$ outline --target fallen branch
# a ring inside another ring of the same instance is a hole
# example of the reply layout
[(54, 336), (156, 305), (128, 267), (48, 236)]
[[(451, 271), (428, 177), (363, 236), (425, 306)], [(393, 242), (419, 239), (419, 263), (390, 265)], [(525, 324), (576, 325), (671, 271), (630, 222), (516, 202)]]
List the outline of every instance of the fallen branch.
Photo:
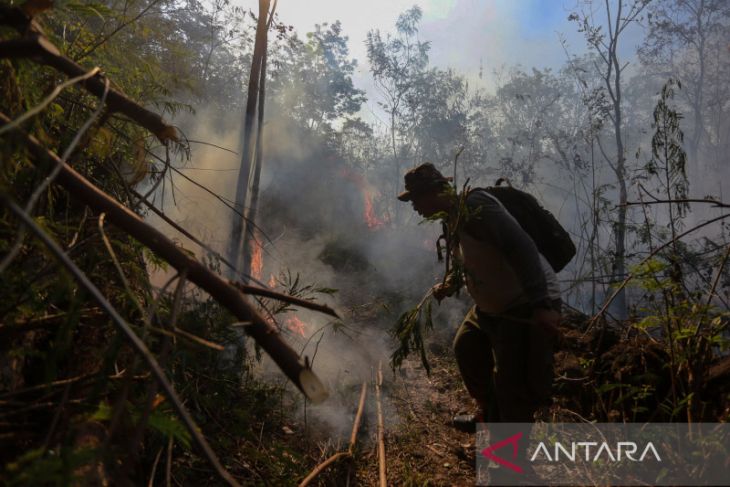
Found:
[[(0, 24), (10, 26), (20, 33), (23, 38), (0, 42), (0, 58), (30, 58), (37, 62), (54, 68), (73, 78), (85, 75), (88, 71), (70, 59), (60, 54), (56, 46), (45, 37), (35, 22), (19, 9), (5, 5), (0, 5)], [(143, 107), (130, 99), (120, 91), (115, 89), (109, 89), (107, 104), (110, 112), (120, 112), (151, 132), (164, 144), (171, 140), (178, 141), (177, 130), (172, 126), (165, 123), (161, 116)], [(81, 82), (81, 86), (94, 95), (101, 98), (105, 90), (105, 81), (103, 76), (96, 75)]]
[(315, 478), (323, 471), (328, 467), (333, 464), (339, 459), (352, 456), (349, 452), (339, 452), (334, 454), (318, 465), (315, 468), (297, 487), (306, 487)]
[(686, 198), (684, 199), (669, 199), (659, 200), (661, 199), (645, 202), (627, 202), (621, 205), (617, 205), (617, 207), (624, 206), (626, 207), (631, 206), (645, 205), (664, 204), (700, 203), (710, 204), (717, 208), (730, 208), (730, 204), (725, 203), (712, 199)]
[[(339, 315), (330, 307), (299, 298), (277, 292), (272, 290), (240, 283), (241, 282), (229, 281), (245, 294), (253, 295), (273, 299), (324, 313), (339, 319)], [(235, 272), (236, 269), (227, 259), (193, 235), (187, 230), (175, 222), (135, 190), (130, 188), (131, 193), (141, 201), (145, 206), (180, 233), (221, 261), (225, 265)]]
[(267, 289), (231, 281), (231, 284), (245, 294), (248, 294), (273, 299), (305, 308), (321, 312), (339, 319), (339, 315), (334, 310), (327, 306), (303, 299), (280, 293)]
[(379, 472), (379, 487), (387, 487), (386, 470), (386, 461), (384, 439), (384, 428), (381, 395), (381, 387), (383, 378), (382, 373), (382, 363), (379, 361), (375, 384), (377, 413), (377, 432), (378, 450)]
[(367, 393), (367, 381), (362, 384), (360, 397), (357, 412), (353, 424), (348, 450), (343, 452), (339, 452), (331, 456), (323, 462), (316, 466), (298, 486), (299, 487), (306, 487), (315, 478), (328, 467), (333, 464), (338, 460), (342, 458), (353, 458), (354, 450), (364, 408), (365, 400)]
[(367, 384), (365, 381), (362, 385), (358, 408), (355, 419), (354, 421), (350, 439), (349, 448), (348, 450), (350, 454), (353, 454), (358, 432), (361, 421), (362, 415), (364, 410), (364, 406), (367, 393)]
[[(277, 330), (267, 323), (261, 314), (247, 302), (239, 290), (206, 267), (156, 229), (143, 221), (140, 217), (102, 191), (85, 178), (59, 159), (57, 155), (43, 147), (35, 138), (16, 129), (12, 131), (21, 137), (35, 159), (48, 161), (61, 167), (57, 180), (69, 193), (71, 197), (83, 202), (99, 213), (106, 213), (109, 220), (115, 225), (146, 246), (179, 271), (186, 269), (188, 279), (206, 291), (241, 322), (248, 322), (244, 329), (274, 361), (291, 381), (314, 403), (322, 402), (328, 395), (327, 391), (315, 374), (299, 360), (299, 356), (281, 337)], [(4, 115), (0, 113), (0, 123), (6, 124), (10, 120)]]

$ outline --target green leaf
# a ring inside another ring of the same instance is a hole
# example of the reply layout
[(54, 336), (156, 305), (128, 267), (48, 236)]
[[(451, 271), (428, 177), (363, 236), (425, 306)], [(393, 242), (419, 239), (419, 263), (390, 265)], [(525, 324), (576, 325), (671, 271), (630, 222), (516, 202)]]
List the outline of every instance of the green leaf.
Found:
[(398, 346), (391, 356), (391, 365), (393, 369), (400, 367), (402, 363), (412, 351), (418, 352), (422, 364), (427, 373), (430, 374), (430, 368), (423, 340), (423, 329), (428, 330), (433, 329), (432, 314), (432, 299), (430, 296), (420, 303), (417, 307), (402, 314), (391, 331), (391, 335), (399, 340)]
[(337, 293), (339, 289), (324, 287), (320, 288), (318, 288), (314, 289), (314, 292), (324, 294), (333, 295)]
[(99, 406), (95, 412), (94, 412), (90, 418), (91, 420), (102, 421), (110, 420), (112, 415), (111, 406), (104, 402), (100, 402)]
[(190, 433), (185, 426), (180, 423), (176, 416), (157, 409), (150, 416), (148, 422), (149, 426), (163, 435), (170, 437), (170, 436), (183, 445), (186, 449), (190, 449), (191, 445), (191, 437)]

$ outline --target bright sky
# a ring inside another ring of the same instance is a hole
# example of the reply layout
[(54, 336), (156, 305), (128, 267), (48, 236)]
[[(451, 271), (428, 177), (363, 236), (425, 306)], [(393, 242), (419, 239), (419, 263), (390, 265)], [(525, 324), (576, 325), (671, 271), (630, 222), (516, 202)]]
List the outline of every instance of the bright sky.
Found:
[(576, 41), (582, 40), (575, 33), (575, 26), (566, 20), (575, 0), (370, 0), (363, 2), (336, 0), (280, 0), (277, 9), (283, 22), (294, 25), (300, 33), (311, 31), (316, 23), (341, 21), (345, 33), (349, 36), (351, 53), (365, 66), (366, 62), (365, 37), (370, 29), (379, 29), (384, 32), (392, 32), (398, 15), (415, 4), (422, 8), (421, 38), (432, 43), (432, 59), (436, 65), (448, 65), (455, 68), (477, 71), (481, 57), (486, 66), (519, 63), (524, 65), (560, 63), (565, 57), (559, 44), (556, 32), (563, 31)]
[[(354, 80), (357, 87), (366, 90), (369, 99), (368, 104), (374, 111), (376, 99), (367, 62), (365, 42), (367, 32), (378, 28), (382, 33), (394, 32), (397, 16), (417, 3), (423, 9), (423, 17), (420, 28), (420, 38), (431, 43), (430, 59), (432, 65), (442, 68), (452, 68), (459, 73), (467, 75), (472, 82), (489, 88), (492, 79), (491, 72), (502, 67), (520, 64), (525, 68), (559, 68), (566, 60), (566, 55), (559, 41), (558, 33), (563, 34), (568, 41), (570, 52), (579, 54), (586, 50), (583, 35), (577, 32), (575, 23), (567, 20), (568, 14), (576, 8), (577, 0), (369, 0), (361, 2), (340, 0), (279, 0), (277, 8), (282, 22), (293, 25), (300, 35), (312, 30), (316, 23), (341, 21), (344, 33), (348, 36), (351, 56), (358, 60), (359, 68)], [(639, 30), (634, 28), (624, 40), (623, 47), (626, 53), (633, 53), (639, 41)], [(237, 0), (248, 8), (256, 11), (258, 3), (254, 0)], [(484, 80), (477, 80), (480, 62), (483, 66)]]

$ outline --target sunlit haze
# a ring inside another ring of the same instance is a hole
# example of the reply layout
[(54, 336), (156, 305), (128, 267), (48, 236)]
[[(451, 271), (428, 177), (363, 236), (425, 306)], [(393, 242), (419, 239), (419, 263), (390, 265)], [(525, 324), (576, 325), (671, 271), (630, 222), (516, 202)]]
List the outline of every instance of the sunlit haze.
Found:
[[(565, 39), (569, 54), (579, 54), (585, 52), (585, 41), (574, 23), (567, 21), (568, 15), (578, 7), (576, 0), (376, 0), (365, 2), (347, 2), (336, 0), (280, 0), (277, 5), (280, 21), (293, 26), (300, 35), (313, 30), (316, 24), (331, 23), (338, 20), (342, 23), (343, 33), (348, 37), (351, 56), (359, 62), (354, 78), (355, 85), (368, 93), (364, 117), (378, 111), (367, 59), (365, 41), (367, 33), (372, 30), (379, 30), (384, 34), (393, 33), (398, 15), (415, 5), (421, 7), (423, 14), (419, 32), (420, 40), (430, 42), (430, 61), (433, 66), (443, 69), (450, 68), (467, 77), (474, 86), (489, 88), (494, 86), (494, 72), (512, 66), (559, 69), (567, 60), (567, 55), (559, 36)], [(622, 55), (632, 57), (642, 35), (641, 28), (632, 26), (620, 45)], [(239, 4), (256, 12), (257, 2), (238, 0)], [(599, 23), (602, 19), (598, 14), (596, 19)]]

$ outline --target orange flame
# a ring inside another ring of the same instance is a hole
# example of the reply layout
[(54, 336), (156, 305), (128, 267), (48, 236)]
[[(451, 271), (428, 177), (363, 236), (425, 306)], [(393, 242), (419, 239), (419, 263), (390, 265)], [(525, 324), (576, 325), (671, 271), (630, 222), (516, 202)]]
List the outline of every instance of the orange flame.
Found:
[(277, 281), (273, 273), (272, 273), (267, 283), (269, 288), (275, 288), (277, 285)]
[(263, 248), (258, 240), (254, 240), (251, 259), (251, 276), (255, 279), (260, 280), (262, 275), (263, 267)]
[(372, 198), (372, 194), (366, 190), (368, 189), (363, 189), (363, 193), (364, 203), (365, 210), (364, 215), (366, 223), (370, 229), (374, 229), (382, 226), (385, 222), (381, 219), (376, 216), (373, 209)]
[(360, 190), (363, 196), (364, 210), (364, 221), (370, 229), (375, 229), (387, 223), (384, 220), (376, 216), (373, 204), (373, 195), (377, 194), (377, 190), (371, 187), (367, 180), (362, 175), (349, 171), (345, 168), (341, 168), (340, 174), (342, 177), (353, 182)]
[(305, 336), (305, 323), (295, 316), (292, 316), (286, 320), (285, 324), (289, 330), (303, 337)]

